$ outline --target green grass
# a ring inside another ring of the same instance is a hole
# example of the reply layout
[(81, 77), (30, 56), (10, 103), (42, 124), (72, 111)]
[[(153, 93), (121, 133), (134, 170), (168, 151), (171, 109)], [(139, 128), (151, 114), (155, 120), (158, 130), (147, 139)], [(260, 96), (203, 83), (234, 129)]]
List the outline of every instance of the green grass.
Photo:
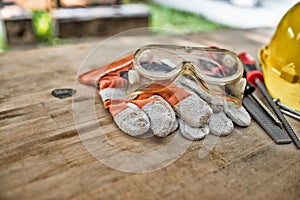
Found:
[(36, 39), (40, 44), (49, 46), (62, 44), (69, 43), (69, 41), (67, 40), (58, 38), (55, 33), (54, 21), (53, 20), (50, 13), (47, 11), (32, 11), (32, 19), (33, 27)]
[(3, 52), (4, 52), (8, 50), (8, 46), (6, 42), (5, 29), (4, 31), (5, 27), (4, 29), (4, 24), (1, 20), (0, 22), (0, 27), (1, 25), (0, 30), (0, 53)]
[(45, 43), (49, 42), (50, 41), (55, 37), (54, 24), (50, 13), (46, 11), (32, 11), (32, 20), (34, 32), (38, 41), (38, 42)]
[(8, 47), (6, 42), (5, 37), (2, 32), (1, 34), (0, 32), (0, 53), (8, 50)]
[(150, 26), (160, 28), (169, 29), (183, 33), (187, 33), (203, 31), (208, 31), (227, 28), (228, 27), (218, 24), (214, 23), (208, 20), (203, 17), (187, 12), (177, 10), (154, 4), (148, 4), (148, 5), (151, 10), (151, 15)]

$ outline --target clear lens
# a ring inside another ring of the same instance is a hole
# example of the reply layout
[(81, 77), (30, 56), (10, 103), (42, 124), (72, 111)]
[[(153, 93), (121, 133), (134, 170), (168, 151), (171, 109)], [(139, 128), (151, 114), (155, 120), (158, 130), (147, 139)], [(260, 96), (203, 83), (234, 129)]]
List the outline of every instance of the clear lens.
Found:
[(144, 75), (150, 78), (157, 79), (169, 79), (176, 75), (180, 69), (180, 67), (179, 67), (182, 63), (183, 58), (175, 53), (167, 49), (154, 48), (151, 48), (147, 49), (142, 49), (136, 54), (135, 59), (136, 63), (135, 64), (136, 68)]
[(243, 65), (236, 54), (228, 50), (213, 48), (192, 47), (165, 45), (149, 45), (141, 48), (136, 52), (134, 59), (134, 69), (139, 76), (139, 80), (130, 85), (128, 92), (130, 96), (145, 92), (150, 92), (148, 86), (153, 83), (157, 83), (161, 85), (166, 86), (174, 81), (179, 75), (190, 75), (209, 93), (231, 100), (240, 105), (244, 90), (244, 81), (240, 81), (243, 74)]
[(210, 82), (226, 82), (236, 78), (242, 73), (242, 69), (241, 64), (237, 56), (233, 53), (227, 50), (221, 49), (212, 48), (190, 47), (179, 46), (163, 45), (150, 45), (141, 48), (137, 52), (135, 58), (135, 63), (136, 69), (149, 78), (154, 79), (169, 79), (175, 76), (180, 70), (184, 62), (188, 62), (192, 63), (196, 71), (198, 76)]

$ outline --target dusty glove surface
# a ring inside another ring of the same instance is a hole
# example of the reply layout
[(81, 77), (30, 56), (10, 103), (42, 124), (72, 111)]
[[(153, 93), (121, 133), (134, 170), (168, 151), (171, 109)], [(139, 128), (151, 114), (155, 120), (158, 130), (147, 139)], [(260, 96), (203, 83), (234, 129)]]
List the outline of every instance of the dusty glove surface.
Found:
[[(105, 71), (100, 73), (99, 70), (95, 69), (80, 76), (79, 79), (82, 84), (99, 86), (99, 93), (104, 103), (104, 107), (108, 109), (118, 127), (124, 132), (132, 136), (139, 137), (145, 135), (155, 135), (159, 137), (163, 137), (167, 136), (173, 132), (179, 127), (179, 132), (186, 138), (190, 140), (198, 140), (203, 138), (210, 133), (221, 136), (229, 135), (232, 131), (234, 127), (233, 122), (240, 126), (247, 126), (250, 122), (250, 117), (244, 108), (236, 108), (227, 104), (221, 99), (216, 98), (208, 94), (203, 90), (193, 81), (187, 78), (183, 77), (173, 84), (170, 85), (159, 92), (148, 94), (142, 94), (133, 100), (127, 100), (125, 96), (125, 90), (127, 80), (120, 76), (120, 72), (129, 70), (133, 67), (132, 58), (132, 54), (122, 59), (112, 63), (105, 67)], [(148, 87), (158, 88), (163, 86), (153, 84)]]
[(222, 99), (209, 94), (206, 92), (197, 84), (192, 80), (182, 77), (177, 83), (186, 89), (186, 90), (203, 99), (212, 107), (213, 113), (210, 118), (208, 125), (209, 129), (209, 132), (215, 135), (221, 136), (225, 136), (230, 134), (233, 130), (235, 124), (239, 126), (243, 126), (244, 127), (249, 125), (251, 121), (251, 118), (247, 111), (242, 107), (237, 107), (232, 103), (226, 101)]

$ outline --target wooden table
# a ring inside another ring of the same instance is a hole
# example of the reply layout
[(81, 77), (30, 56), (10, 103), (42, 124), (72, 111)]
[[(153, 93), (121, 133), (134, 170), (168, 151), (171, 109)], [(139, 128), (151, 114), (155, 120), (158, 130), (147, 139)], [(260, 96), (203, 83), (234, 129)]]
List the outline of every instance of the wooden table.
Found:
[[(300, 193), (300, 152), (293, 144), (285, 145), (276, 145), (253, 119), (249, 128), (236, 128), (230, 136), (219, 138), (217, 143), (207, 156), (199, 158), (198, 154), (204, 141), (193, 142), (186, 152), (169, 165), (150, 172), (140, 173), (127, 173), (112, 168), (99, 161), (91, 154), (91, 150), (83, 144), (84, 137), (78, 134), (84, 126), (93, 129), (89, 124), (93, 119), (87, 116), (85, 121), (73, 121), (78, 117), (73, 117), (72, 98), (59, 99), (52, 96), (51, 91), (58, 88), (80, 88), (74, 96), (73, 109), (75, 104), (79, 102), (81, 107), (87, 106), (91, 102), (96, 105), (94, 113), (98, 122), (108, 135), (107, 140), (121, 149), (134, 152), (148, 152), (167, 144), (169, 139), (150, 138), (144, 139), (136, 139), (125, 135), (117, 129), (98, 97), (92, 98), (85, 98), (84, 94), (94, 94), (93, 90), (86, 86), (78, 86), (75, 80), (81, 64), (91, 50), (98, 44), (101, 40), (94, 42), (35, 49), (31, 50), (10, 52), (0, 55), (1, 80), (0, 105), (0, 199), (160, 199), (164, 198), (171, 199), (299, 199)], [(262, 30), (224, 30), (212, 32), (200, 33), (189, 35), (194, 39), (205, 45), (213, 45), (231, 49), (237, 52), (247, 51), (254, 56), (261, 45), (268, 43), (272, 30), (260, 29)], [(153, 42), (180, 43), (178, 36), (156, 36), (145, 35), (116, 38), (102, 43), (82, 66), (96, 67), (105, 63), (106, 58), (116, 55), (120, 49), (132, 48), (142, 43)], [(300, 125), (298, 121), (288, 118), (296, 132), (300, 133)], [(92, 134), (86, 136), (92, 140), (98, 135)], [(108, 150), (99, 148), (100, 153)], [(123, 164), (122, 159), (115, 162)], [(111, 152), (106, 152), (107, 157)]]

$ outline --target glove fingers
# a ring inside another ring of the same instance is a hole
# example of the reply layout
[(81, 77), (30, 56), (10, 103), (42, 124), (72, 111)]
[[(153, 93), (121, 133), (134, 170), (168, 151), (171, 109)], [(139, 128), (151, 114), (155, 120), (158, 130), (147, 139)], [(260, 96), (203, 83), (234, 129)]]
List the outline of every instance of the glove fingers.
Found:
[(224, 110), (227, 116), (235, 123), (240, 126), (244, 126), (243, 127), (250, 125), (251, 121), (251, 118), (249, 114), (245, 109), (244, 107), (237, 107), (231, 104), (232, 103), (227, 103), (229, 104), (224, 107)]
[(128, 102), (123, 107), (118, 101), (118, 104), (109, 106), (111, 112), (114, 117), (114, 120), (118, 126), (121, 130), (129, 135), (137, 137), (138, 136), (144, 136), (146, 133), (148, 138), (150, 132), (153, 136), (153, 134), (159, 137), (165, 137), (174, 131), (178, 126), (175, 114), (173, 110), (170, 105), (165, 102), (162, 98), (158, 98), (158, 96), (155, 96), (150, 99), (141, 100)]
[(216, 112), (218, 113), (213, 113), (210, 119), (209, 126), (210, 132), (215, 135), (220, 136), (226, 136), (230, 134), (233, 130), (234, 126), (232, 121), (228, 118), (227, 118), (225, 113), (223, 112)]
[(223, 110), (224, 104), (225, 103), (223, 99), (215, 97), (208, 93), (203, 90), (198, 84), (191, 80), (185, 77), (181, 77), (176, 84), (181, 85), (179, 86), (183, 87), (190, 92), (195, 94), (197, 95), (207, 102), (213, 110), (213, 112), (219, 112)]
[(165, 99), (158, 95), (154, 95), (153, 97), (155, 98), (159, 98), (161, 101), (166, 107), (166, 108), (170, 114), (169, 113), (170, 119), (170, 125), (171, 123), (169, 130), (171, 133), (175, 131), (178, 127), (178, 122), (176, 118), (176, 114), (173, 108), (172, 107)]
[(184, 121), (189, 125), (193, 127), (199, 127), (203, 126), (208, 123), (210, 117), (212, 113), (212, 110), (208, 104), (196, 95), (192, 94), (181, 101), (178, 104), (174, 105), (174, 109), (180, 118)]
[(214, 96), (205, 92), (202, 88), (198, 86), (198, 84), (191, 80), (183, 77), (179, 80), (179, 84), (183, 85), (186, 88), (190, 89), (190, 93), (194, 92), (207, 102), (208, 102), (211, 107), (212, 108), (214, 113), (218, 113), (224, 110), (224, 111), (229, 118), (236, 124), (240, 126), (247, 126), (251, 123), (251, 118), (249, 114), (244, 108), (245, 107), (237, 107), (231, 102), (226, 102), (222, 99)]
[(187, 91), (184, 87), (179, 87), (175, 84), (170, 84), (167, 88), (162, 86), (158, 84), (153, 84), (150, 89), (154, 89), (158, 90), (159, 88), (162, 89), (161, 92), (156, 93), (160, 96), (170, 104), (176, 112), (180, 118), (190, 125), (191, 126), (196, 127), (200, 127), (207, 123), (212, 112), (212, 111), (208, 104), (199, 97), (197, 95), (193, 95)]
[(155, 95), (150, 98), (155, 99), (156, 99), (156, 101), (152, 101), (148, 103), (142, 107), (142, 110), (146, 113), (150, 120), (150, 129), (152, 130), (153, 134), (159, 137), (165, 137), (174, 131), (178, 126), (178, 122), (177, 124), (175, 113), (172, 108), (162, 97)]
[(144, 111), (143, 111), (137, 106), (131, 103), (127, 103), (128, 107), (123, 110), (114, 116), (114, 120), (115, 122), (122, 131), (129, 135), (134, 136), (140, 136), (144, 134), (149, 130), (150, 126), (150, 121), (148, 117)]
[(142, 96), (138, 99), (129, 101), (125, 100), (125, 92), (123, 88), (105, 88), (100, 90), (100, 94), (104, 103), (105, 108), (109, 108), (110, 112), (115, 119), (116, 123), (122, 131), (132, 136), (140, 136), (144, 137), (143, 134), (147, 133), (147, 137), (152, 134), (153, 134), (159, 137), (164, 137), (168, 135), (174, 131), (178, 126), (176, 119), (175, 113), (170, 105), (162, 98), (158, 96)]
[[(190, 83), (185, 80), (189, 80), (187, 78), (181, 77), (176, 83), (177, 86), (183, 88), (191, 94), (193, 94), (184, 99), (174, 106), (174, 108), (177, 113), (182, 120), (186, 122), (189, 126), (196, 127), (201, 127), (208, 123), (210, 117), (212, 113), (212, 109), (211, 108), (204, 100), (200, 98), (196, 92), (191, 88), (187, 86)], [(190, 82), (194, 83), (193, 81)]]
[(204, 127), (199, 127), (197, 128), (189, 126), (188, 124), (183, 121), (184, 120), (179, 119), (179, 128), (180, 126), (179, 130), (183, 137), (184, 137), (189, 140), (199, 140), (204, 138), (209, 133), (209, 129), (207, 125), (203, 126)]

